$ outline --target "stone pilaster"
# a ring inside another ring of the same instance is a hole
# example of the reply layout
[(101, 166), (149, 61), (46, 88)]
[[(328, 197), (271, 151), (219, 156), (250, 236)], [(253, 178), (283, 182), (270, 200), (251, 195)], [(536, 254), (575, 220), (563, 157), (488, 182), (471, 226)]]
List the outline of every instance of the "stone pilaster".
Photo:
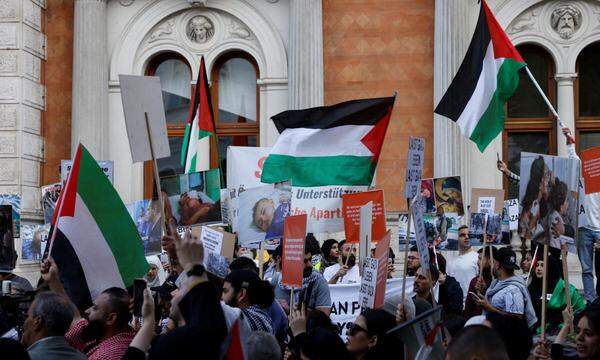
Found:
[[(578, 74), (570, 73), (558, 73), (554, 76), (557, 83), (557, 111), (563, 123), (570, 128), (574, 136), (575, 126), (575, 109), (574, 82)], [(568, 154), (565, 139), (562, 135), (562, 129), (557, 128), (557, 149), (558, 156), (568, 157)]]
[(291, 0), (290, 9), (289, 60), (289, 109), (296, 109), (319, 106), (323, 105), (323, 45), (322, 0)]
[(72, 120), (72, 150), (73, 152), (81, 141), (96, 159), (103, 159), (108, 157), (108, 143), (106, 139), (108, 132), (108, 81), (106, 0), (75, 0), (74, 7), (73, 65)]

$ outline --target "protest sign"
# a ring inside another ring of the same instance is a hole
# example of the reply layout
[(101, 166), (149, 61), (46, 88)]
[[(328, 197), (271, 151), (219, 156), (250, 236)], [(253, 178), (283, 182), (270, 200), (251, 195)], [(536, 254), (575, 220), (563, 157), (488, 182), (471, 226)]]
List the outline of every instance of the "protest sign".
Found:
[(501, 214), (504, 204), (504, 190), (500, 189), (490, 189), (472, 188), (471, 199), (471, 211), (480, 213), (489, 214)]
[(43, 186), (41, 188), (41, 205), (44, 218), (44, 223), (49, 224), (52, 220), (53, 215), (62, 187), (62, 182), (58, 183)]
[(199, 224), (208, 224), (221, 222), (220, 196), (220, 174), (219, 169), (213, 169), (208, 171), (179, 175), (163, 177), (160, 180), (161, 188), (165, 198), (164, 213), (168, 224), (170, 219), (174, 219), (178, 226), (189, 226)]
[(292, 204), (291, 187), (287, 184), (282, 183), (274, 185), (271, 184), (248, 189), (239, 194), (238, 200), (236, 205), (238, 214), (237, 227), (233, 229), (238, 235), (238, 239), (241, 246), (248, 247), (257, 248), (261, 241), (282, 238), (284, 230), (284, 219), (289, 215)]
[(350, 194), (346, 194), (342, 196), (342, 205), (344, 220), (346, 239), (347, 243), (359, 243), (360, 239), (360, 212), (361, 206), (365, 205), (370, 202), (373, 202), (372, 215), (372, 240), (376, 241), (385, 235), (386, 229), (385, 208), (383, 190), (375, 190), (366, 192)]
[(437, 306), (418, 315), (413, 319), (399, 325), (388, 332), (388, 334), (398, 335), (406, 345), (410, 353), (413, 354), (415, 359), (422, 359), (443, 360), (445, 355), (442, 343), (442, 335), (443, 327), (441, 319), (442, 306)]
[(456, 176), (452, 177), (446, 177), (438, 178), (422, 179), (421, 184), (421, 194), (425, 207), (423, 213), (436, 213), (437, 207), (442, 207), (445, 213), (454, 213), (458, 216), (464, 215), (464, 208), (462, 194), (462, 188), (460, 178), (461, 177)]
[(421, 264), (424, 270), (429, 271), (429, 255), (427, 239), (425, 227), (422, 210), (419, 206), (413, 206), (411, 208), (415, 231), (416, 237), (416, 243), (419, 252)]
[(582, 172), (585, 184), (585, 194), (588, 194), (600, 192), (600, 146), (585, 150), (581, 152)]
[(41, 225), (35, 224), (23, 224), (21, 227), (21, 240), (22, 244), (21, 259), (23, 261), (40, 261), (42, 258), (42, 252), (46, 245), (50, 228), (50, 224)]
[(0, 205), (10, 205), (12, 210), (11, 218), (12, 230), (12, 235), (15, 239), (20, 237), (21, 201), (21, 195), (17, 194), (0, 194)]
[[(132, 159), (134, 163), (167, 157), (171, 155), (167, 133), (160, 78), (158, 77), (126, 75), (119, 75), (119, 79), (126, 129), (131, 151)], [(152, 144), (153, 154), (152, 153), (150, 144)]]
[(373, 240), (372, 237), (372, 230), (373, 208), (373, 202), (371, 201), (366, 204), (360, 207), (360, 218), (359, 225), (360, 233), (359, 237), (360, 241), (359, 248), (359, 254), (360, 264), (365, 259), (363, 258), (370, 256), (370, 245)]
[(509, 230), (517, 230), (518, 226), (519, 214), (519, 203), (518, 199), (511, 199), (509, 200), (505, 200), (504, 203), (504, 207), (506, 211), (508, 217), (509, 225)]
[[(112, 185), (114, 182), (114, 161), (96, 161), (104, 173), (108, 178)], [(72, 166), (72, 160), (61, 160), (60, 172), (61, 180), (61, 184), (65, 183), (71, 170)]]
[(378, 260), (374, 258), (368, 257), (364, 259), (363, 268), (361, 279), (361, 284), (359, 292), (359, 303), (362, 308), (369, 308), (373, 309), (375, 302), (375, 296), (377, 284)]
[(374, 256), (378, 262), (377, 276), (375, 294), (374, 303), (373, 308), (375, 309), (383, 307), (386, 282), (388, 271), (388, 265), (390, 264), (389, 253), (390, 248), (391, 232), (387, 231), (385, 236), (377, 243)]
[[(400, 213), (399, 216), (398, 226), (399, 246), (399, 250), (403, 250), (406, 245), (406, 241), (408, 228), (408, 213)], [(414, 225), (411, 221), (410, 227), (411, 227), (410, 231), (409, 240), (409, 248), (415, 244), (415, 234)]]
[[(361, 287), (361, 283), (355, 283), (351, 284), (343, 284), (329, 285), (330, 294), (332, 303), (330, 317), (333, 324), (337, 327), (338, 335), (340, 335), (343, 341), (346, 341), (346, 333), (350, 325), (361, 312), (361, 307), (359, 301), (359, 291)], [(400, 295), (402, 284), (402, 279), (396, 278), (386, 280), (386, 286), (384, 306), (385, 310), (394, 313), (396, 309), (397, 303), (400, 299)], [(414, 277), (407, 277), (406, 288), (406, 297), (410, 299), (414, 295), (413, 291)]]
[(231, 205), (231, 200), (229, 192), (227, 189), (222, 189), (220, 190), (221, 212), (222, 223), (231, 225), (231, 218), (230, 214), (231, 212), (230, 203)]
[(13, 222), (13, 211), (11, 205), (0, 205), (0, 248), (2, 256), (0, 258), (0, 269), (14, 269), (16, 264), (17, 254), (15, 250), (13, 233), (14, 229)]
[(229, 265), (233, 258), (233, 253), (235, 242), (235, 237), (233, 234), (222, 231), (206, 226), (196, 226), (192, 228), (192, 236), (199, 238), (202, 242), (204, 247), (204, 265), (206, 270), (219, 277), (224, 278), (229, 272)]
[(281, 284), (297, 289), (302, 289), (302, 283), (304, 264), (304, 248), (306, 233), (307, 215), (298, 215), (296, 216), (289, 216), (285, 218), (284, 233), (284, 238), (282, 252), (282, 267)]
[(162, 223), (162, 215), (160, 209), (160, 202), (157, 200), (142, 200), (126, 205), (129, 214), (134, 222), (142, 240), (144, 251), (146, 255), (152, 255), (161, 253)]
[(425, 140), (421, 138), (411, 137), (410, 136), (408, 149), (406, 170), (405, 183), (405, 198), (410, 199), (419, 194), (420, 190), (420, 185), (423, 171), (424, 153)]

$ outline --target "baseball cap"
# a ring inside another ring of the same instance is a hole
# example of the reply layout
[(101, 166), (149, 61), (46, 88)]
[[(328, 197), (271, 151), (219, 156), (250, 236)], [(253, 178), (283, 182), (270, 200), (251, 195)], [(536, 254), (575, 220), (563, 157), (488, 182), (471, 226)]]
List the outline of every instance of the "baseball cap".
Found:
[(517, 264), (517, 259), (516, 254), (511, 248), (507, 246), (508, 247), (503, 247), (499, 249), (494, 255), (494, 260), (498, 261), (502, 267), (506, 269), (513, 270), (519, 269), (519, 266)]
[[(490, 250), (486, 249), (489, 247), (487, 246), (483, 246), (476, 252), (479, 254), (483, 253), (487, 256), (485, 257), (489, 257)], [(496, 254), (498, 250), (499, 249), (493, 246), (489, 246), (490, 249), (491, 247), (491, 252), (494, 259), (496, 258)]]

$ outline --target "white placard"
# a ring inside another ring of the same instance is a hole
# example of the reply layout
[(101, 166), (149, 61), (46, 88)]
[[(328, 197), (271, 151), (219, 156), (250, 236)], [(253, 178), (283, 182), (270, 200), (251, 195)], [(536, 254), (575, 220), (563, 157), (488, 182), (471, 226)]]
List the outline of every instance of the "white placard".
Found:
[(362, 277), (361, 278), (361, 284), (359, 292), (359, 305), (363, 308), (373, 308), (374, 304), (377, 280), (378, 260), (374, 258), (368, 257), (364, 260)]
[(150, 126), (150, 130), (155, 158), (158, 159), (170, 156), (171, 154), (168, 140), (160, 79), (160, 77), (124, 75), (119, 75), (119, 79), (127, 134), (129, 141), (133, 163), (152, 160), (152, 156), (145, 118), (145, 113), (147, 113)]
[(505, 207), (508, 209), (509, 227), (510, 230), (517, 230), (518, 228), (519, 214), (519, 203), (518, 199), (512, 199), (504, 201)]
[(204, 255), (205, 263), (208, 258), (208, 253), (212, 253), (218, 256), (221, 256), (221, 251), (223, 239), (223, 233), (210, 228), (206, 226), (202, 226), (201, 235), (201, 240), (203, 244), (204, 248)]
[(412, 218), (414, 225), (416, 237), (416, 244), (418, 248), (421, 264), (424, 270), (429, 271), (429, 253), (427, 240), (425, 227), (423, 219), (422, 207), (418, 206), (411, 207), (412, 211)]
[[(114, 182), (114, 165), (113, 161), (96, 161), (102, 170), (108, 178), (112, 185)], [(61, 168), (60, 172), (61, 178), (61, 183), (65, 183), (71, 170), (72, 166), (72, 160), (61, 160)]]
[(407, 158), (405, 182), (405, 198), (411, 199), (419, 193), (423, 169), (425, 140), (421, 138), (410, 137)]
[(366, 257), (370, 255), (370, 245), (372, 241), (372, 230), (373, 208), (373, 202), (371, 201), (364, 205), (360, 207), (360, 219), (359, 242), (360, 240), (359, 249), (359, 253), (361, 261)]
[(478, 207), (477, 212), (482, 213), (489, 215), (493, 215), (495, 210), (495, 202), (496, 198), (494, 197), (479, 197), (478, 202), (477, 201)]

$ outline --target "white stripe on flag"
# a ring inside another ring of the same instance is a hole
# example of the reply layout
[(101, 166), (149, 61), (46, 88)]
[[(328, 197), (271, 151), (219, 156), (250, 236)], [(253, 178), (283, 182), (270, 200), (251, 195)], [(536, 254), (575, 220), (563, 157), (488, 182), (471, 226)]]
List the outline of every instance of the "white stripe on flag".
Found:
[(74, 217), (61, 217), (58, 226), (60, 230), (68, 240), (76, 253), (86, 278), (92, 300), (103, 291), (108, 288), (113, 286), (124, 288), (124, 284), (115, 259), (111, 249), (107, 243), (93, 216), (79, 195), (77, 194), (75, 206), (75, 213)]
[(191, 168), (192, 159), (197, 152), (197, 145), (199, 129), (198, 124), (199, 119), (197, 113), (196, 114), (191, 125), (188, 143), (186, 159), (185, 167), (184, 171), (185, 173), (194, 172)]
[(297, 157), (350, 155), (351, 156), (372, 156), (373, 154), (359, 141), (375, 126), (371, 125), (345, 125), (327, 129), (297, 128), (285, 129), (280, 135), (270, 154), (275, 154), (288, 155)]
[(493, 43), (490, 41), (484, 58), (482, 70), (475, 89), (470, 99), (457, 121), (462, 135), (469, 138), (485, 112), (488, 108), (491, 100), (497, 88), (497, 74), (505, 58), (494, 59)]
[(202, 171), (206, 171), (210, 169), (210, 136), (206, 136), (198, 141), (196, 157), (196, 172)]

